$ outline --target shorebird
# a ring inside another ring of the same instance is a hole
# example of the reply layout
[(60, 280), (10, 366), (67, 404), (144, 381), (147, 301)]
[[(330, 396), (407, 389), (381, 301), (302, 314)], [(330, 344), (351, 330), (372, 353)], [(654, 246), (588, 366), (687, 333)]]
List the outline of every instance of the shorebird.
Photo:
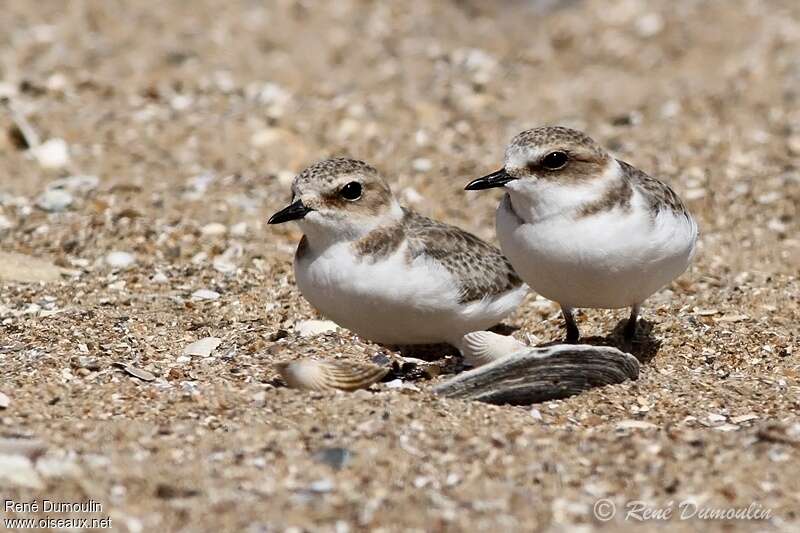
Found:
[(634, 338), (642, 302), (686, 270), (695, 252), (698, 229), (694, 220), (677, 194), (667, 185), (625, 162), (616, 159), (584, 133), (564, 127), (542, 127), (522, 132), (513, 138), (506, 150), (503, 168), (467, 184), (467, 191), (503, 187), (506, 192), (496, 212), (496, 227), (501, 249), (524, 281), (537, 293), (560, 304), (566, 324), (567, 342), (576, 342), (580, 335), (574, 316), (574, 308), (632, 308), (624, 332), (626, 342)]

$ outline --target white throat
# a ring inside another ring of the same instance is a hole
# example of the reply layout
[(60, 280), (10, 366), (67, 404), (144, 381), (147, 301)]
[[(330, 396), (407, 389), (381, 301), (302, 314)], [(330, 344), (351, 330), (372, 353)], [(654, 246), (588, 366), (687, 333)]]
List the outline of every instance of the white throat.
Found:
[(382, 215), (352, 217), (346, 216), (338, 217), (326, 216), (317, 211), (311, 211), (303, 218), (296, 222), (306, 237), (311, 248), (319, 250), (340, 242), (350, 242), (362, 238), (374, 230), (378, 228), (399, 222), (403, 216), (402, 207), (393, 199), (391, 206)]
[(526, 222), (532, 223), (573, 212), (581, 207), (602, 197), (609, 185), (619, 178), (620, 166), (615, 159), (609, 157), (609, 162), (602, 173), (590, 180), (580, 183), (560, 183), (556, 181), (537, 179), (519, 179), (508, 182), (504, 187), (508, 192), (514, 212)]

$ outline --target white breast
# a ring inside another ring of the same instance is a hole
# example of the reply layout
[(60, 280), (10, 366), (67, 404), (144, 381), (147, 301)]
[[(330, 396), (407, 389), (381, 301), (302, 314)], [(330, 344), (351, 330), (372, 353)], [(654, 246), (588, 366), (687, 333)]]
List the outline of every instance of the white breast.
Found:
[(682, 273), (687, 267), (693, 254), (697, 231), (693, 221), (664, 210), (653, 222), (649, 212), (638, 197), (634, 197), (630, 211), (614, 210), (586, 217), (550, 216), (534, 222), (523, 222), (512, 209), (510, 199), (506, 194), (497, 211), (497, 231), (502, 250), (520, 275), (536, 292), (563, 305), (572, 307), (615, 308), (631, 306), (641, 302)]
[(295, 262), (295, 272), (298, 286), (306, 299), (325, 316), (369, 340), (390, 344), (448, 343), (457, 344), (465, 333), (486, 328), (496, 324), (519, 304), (525, 293), (524, 289), (465, 305), (458, 301), (458, 286), (450, 272), (430, 259), (419, 257), (409, 264), (406, 258), (406, 248), (403, 244), (396, 252), (376, 262), (356, 256), (349, 243), (337, 243), (318, 254), (310, 253)]

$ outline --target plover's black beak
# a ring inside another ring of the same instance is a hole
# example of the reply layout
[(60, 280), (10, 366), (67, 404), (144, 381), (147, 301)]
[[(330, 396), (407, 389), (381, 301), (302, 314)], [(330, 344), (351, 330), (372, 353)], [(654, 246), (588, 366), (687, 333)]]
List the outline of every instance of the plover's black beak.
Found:
[(299, 199), (271, 216), (267, 224), (278, 224), (290, 221), (304, 218), (307, 213), (313, 210), (308, 208)]
[(491, 188), (502, 187), (507, 183), (517, 178), (515, 178), (506, 173), (504, 168), (474, 180), (465, 186), (465, 190), (482, 190)]

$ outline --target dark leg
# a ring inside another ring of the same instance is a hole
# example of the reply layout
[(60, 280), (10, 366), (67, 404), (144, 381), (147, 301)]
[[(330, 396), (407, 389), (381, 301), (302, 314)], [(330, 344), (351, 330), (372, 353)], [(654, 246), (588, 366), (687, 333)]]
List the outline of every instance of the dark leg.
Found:
[(580, 336), (580, 333), (574, 317), (574, 311), (572, 308), (561, 306), (563, 316), (565, 320), (567, 333), (566, 336), (566, 342), (572, 344), (577, 343)]
[(641, 307), (640, 304), (635, 304), (631, 309), (631, 313), (629, 319), (624, 328), (624, 339), (629, 342), (633, 340), (636, 333), (637, 323)]

